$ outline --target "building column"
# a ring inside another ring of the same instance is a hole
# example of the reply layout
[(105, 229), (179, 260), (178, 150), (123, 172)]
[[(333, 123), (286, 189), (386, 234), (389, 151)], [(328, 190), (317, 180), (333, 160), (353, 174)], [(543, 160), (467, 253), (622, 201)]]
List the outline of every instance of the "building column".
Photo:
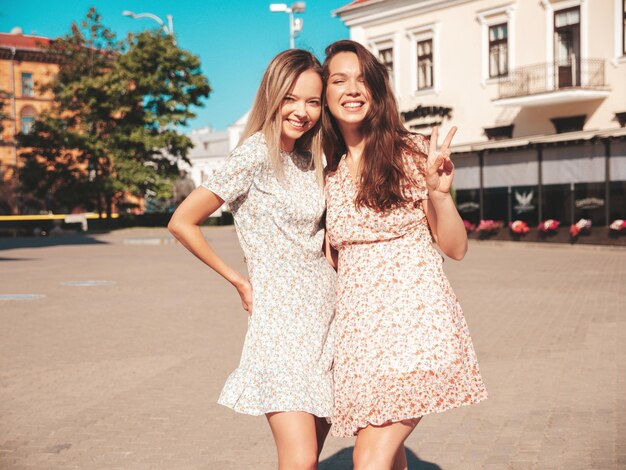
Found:
[(512, 205), (512, 190), (511, 186), (508, 186), (507, 189), (507, 222), (509, 223), (513, 222)]
[(610, 168), (611, 146), (611, 137), (604, 138), (605, 150), (605, 217), (607, 227), (611, 222), (610, 218), (611, 210), (610, 190), (611, 176)]
[(479, 219), (484, 221), (484, 170), (483, 172), (484, 164), (484, 158), (485, 150), (478, 151), (479, 163), (479, 206), (480, 204), (479, 213)]
[(541, 223), (543, 219), (543, 174), (542, 170), (543, 156), (543, 148), (541, 144), (537, 144), (537, 152), (538, 174), (537, 176), (538, 180), (538, 223)]

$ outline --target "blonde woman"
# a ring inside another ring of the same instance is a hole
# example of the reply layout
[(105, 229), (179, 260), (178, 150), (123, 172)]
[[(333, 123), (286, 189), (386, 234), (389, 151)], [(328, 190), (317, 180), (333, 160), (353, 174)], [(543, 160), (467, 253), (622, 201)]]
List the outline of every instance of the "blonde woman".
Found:
[[(266, 416), (277, 446), (279, 469), (314, 469), (329, 428), (327, 420), (332, 410), (332, 349), (331, 326), (334, 300), (335, 274), (323, 255), (324, 232), (322, 220), (325, 208), (322, 186), (323, 170), (319, 120), (322, 106), (321, 64), (311, 53), (300, 50), (289, 50), (278, 55), (270, 63), (264, 75), (240, 143), (217, 174), (188, 196), (175, 212), (168, 227), (186, 248), (235, 287), (249, 316), (249, 323), (239, 367), (229, 376), (218, 402), (242, 413)], [(247, 261), (249, 278), (225, 263), (202, 236), (199, 225), (226, 201), (233, 212), (238, 237)]]

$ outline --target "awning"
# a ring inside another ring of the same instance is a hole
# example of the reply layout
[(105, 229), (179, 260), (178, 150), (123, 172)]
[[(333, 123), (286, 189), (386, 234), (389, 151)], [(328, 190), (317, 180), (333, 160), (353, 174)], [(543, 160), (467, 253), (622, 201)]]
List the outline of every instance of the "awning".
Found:
[(486, 150), (493, 150), (523, 147), (543, 143), (543, 144), (572, 142), (588, 140), (595, 138), (621, 137), (626, 137), (626, 128), (618, 128), (616, 129), (594, 130), (578, 131), (560, 134), (538, 135), (521, 138), (516, 138), (503, 140), (478, 142), (458, 145), (452, 147), (452, 152), (458, 154), (476, 152)]

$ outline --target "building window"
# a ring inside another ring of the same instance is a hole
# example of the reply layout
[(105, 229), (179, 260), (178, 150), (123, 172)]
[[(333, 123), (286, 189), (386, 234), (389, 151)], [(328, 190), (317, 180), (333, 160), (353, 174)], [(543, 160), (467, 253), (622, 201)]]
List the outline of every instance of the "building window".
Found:
[(22, 133), (27, 134), (31, 132), (34, 122), (34, 117), (30, 116), (23, 116), (21, 120), (21, 131)]
[(429, 89), (434, 87), (434, 78), (433, 74), (434, 70), (433, 63), (433, 42), (431, 38), (427, 40), (419, 41), (417, 44), (417, 57), (418, 79), (418, 90)]
[(506, 5), (479, 11), (476, 18), (480, 24), (481, 46), (481, 85), (485, 86), (490, 83), (499, 83), (498, 78), (515, 73), (516, 63), (515, 57), (516, 49), (516, 5), (517, 1)]
[(392, 46), (387, 48), (381, 49), (378, 52), (378, 57), (380, 61), (387, 69), (391, 85), (394, 83), (394, 71), (393, 54), (393, 50)]
[(22, 96), (34, 96), (34, 85), (33, 80), (32, 73), (23, 73), (21, 74), (22, 84)]
[(504, 140), (512, 138), (513, 129), (514, 125), (510, 124), (511, 125), (497, 126), (489, 128), (484, 128), (485, 134), (489, 140)]
[(586, 115), (580, 115), (576, 116), (554, 118), (549, 119), (553, 124), (557, 134), (569, 132), (582, 131), (583, 129), (586, 118)]
[(489, 27), (489, 77), (491, 78), (504, 76), (508, 74), (508, 47), (507, 24), (503, 23)]
[(36, 110), (31, 106), (27, 106), (22, 109), (20, 115), (21, 131), (23, 134), (27, 134), (31, 132), (35, 121), (36, 114)]
[(440, 32), (440, 27), (439, 23), (430, 23), (406, 30), (410, 43), (410, 56), (412, 59), (410, 63), (411, 92), (419, 94), (437, 94), (441, 91), (441, 87), (443, 82), (441, 75), (440, 46), (439, 38)]

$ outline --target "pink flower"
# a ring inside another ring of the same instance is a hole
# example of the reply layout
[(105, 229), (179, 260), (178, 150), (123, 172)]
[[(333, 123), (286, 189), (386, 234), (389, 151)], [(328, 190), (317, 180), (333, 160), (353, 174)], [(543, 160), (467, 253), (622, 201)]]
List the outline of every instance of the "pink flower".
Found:
[(512, 232), (519, 234), (525, 234), (529, 232), (529, 228), (525, 221), (517, 220), (515, 221), (510, 223), (510, 228)]
[(618, 232), (623, 230), (626, 229), (626, 221), (621, 219), (617, 219), (610, 224), (610, 229)]
[(479, 223), (478, 228), (477, 226), (476, 231), (481, 232), (493, 232), (498, 230), (503, 227), (502, 226), (502, 222), (489, 219), (487, 220), (481, 220)]
[(539, 231), (544, 232), (549, 232), (554, 231), (559, 227), (560, 223), (559, 221), (552, 219), (547, 219), (540, 223), (537, 227)]
[(467, 232), (472, 232), (475, 230), (476, 226), (467, 220), (463, 219), (463, 223)]
[(585, 231), (590, 229), (592, 225), (592, 221), (590, 219), (586, 219), (582, 218), (577, 222), (576, 223), (571, 225), (569, 231), (572, 237), (577, 237), (580, 233), (581, 231), (585, 230)]

